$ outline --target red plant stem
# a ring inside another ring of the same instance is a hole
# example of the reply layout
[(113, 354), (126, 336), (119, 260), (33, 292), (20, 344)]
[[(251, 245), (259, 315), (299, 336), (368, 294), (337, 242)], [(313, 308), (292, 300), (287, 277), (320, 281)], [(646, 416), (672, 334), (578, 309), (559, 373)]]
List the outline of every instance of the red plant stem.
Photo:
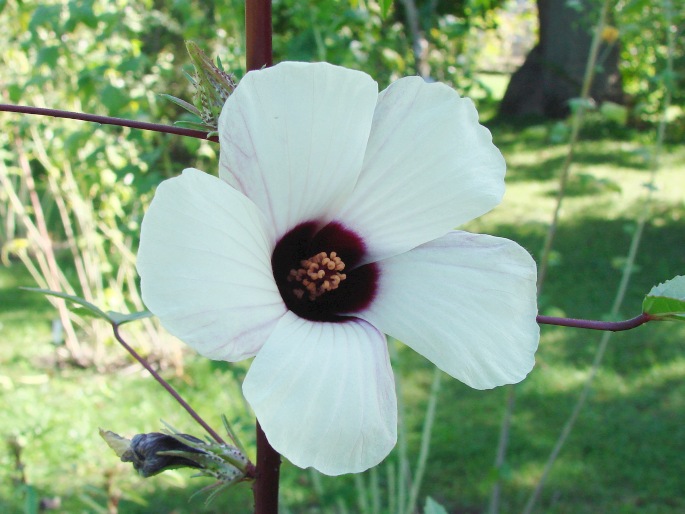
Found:
[(278, 508), (279, 479), (281, 459), (279, 454), (272, 448), (258, 422), (257, 421), (256, 430), (257, 456), (255, 481), (253, 486), (253, 490), (255, 505), (255, 514), (277, 514)]
[(546, 316), (538, 315), (536, 320), (540, 324), (545, 324), (570, 327), (596, 330), (609, 331), (615, 332), (629, 330), (655, 319), (647, 314), (643, 313), (629, 320), (614, 322), (568, 318)]
[[(272, 49), (272, 23), (271, 0), (245, 0), (246, 67), (248, 72), (271, 66), (273, 62)], [(253, 488), (255, 514), (278, 514), (279, 475), (281, 459), (279, 454), (273, 449), (257, 420), (256, 427), (256, 438), (257, 450), (256, 475)]]
[(210, 427), (188, 403), (182, 398), (178, 392), (155, 371), (146, 360), (137, 353), (122, 337), (119, 332), (119, 325), (114, 323), (112, 325), (114, 335), (117, 340), (155, 379), (191, 416), (194, 420), (200, 424), (215, 441), (220, 444), (226, 444), (224, 440)]
[(271, 66), (273, 63), (272, 48), (272, 23), (271, 0), (246, 0), (245, 7), (246, 62), (247, 71), (257, 70), (262, 68)]
[(208, 138), (206, 132), (178, 127), (168, 125), (137, 121), (119, 118), (76, 112), (20, 105), (0, 104), (0, 111), (47, 116), (85, 121), (108, 125), (122, 126), (131, 128), (185, 136), (201, 139), (207, 139), (211, 141), (218, 142), (218, 138), (214, 136)]

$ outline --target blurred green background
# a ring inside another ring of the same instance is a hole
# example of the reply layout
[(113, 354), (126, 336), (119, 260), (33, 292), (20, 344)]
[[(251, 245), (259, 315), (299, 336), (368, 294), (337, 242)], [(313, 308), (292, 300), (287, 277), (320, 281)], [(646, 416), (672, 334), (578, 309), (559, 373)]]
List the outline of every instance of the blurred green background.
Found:
[[(185, 432), (202, 435), (171, 398), (116, 345), (106, 324), (56, 310), (45, 298), (16, 289), (36, 285), (75, 292), (107, 310), (141, 310), (133, 266), (139, 223), (156, 185), (189, 165), (211, 172), (217, 169), (218, 145), (193, 139), (56, 119), (0, 113), (0, 247), (0, 400), (0, 512), (136, 513), (251, 512), (251, 490), (242, 483), (206, 507), (203, 495), (190, 496), (210, 482), (182, 469), (144, 480), (116, 458), (97, 434), (98, 426), (127, 436), (161, 429), (160, 418)], [(628, 318), (640, 313), (642, 297), (653, 286), (685, 270), (685, 130), (682, 37), (674, 51), (675, 73), (666, 72), (666, 34), (683, 29), (684, 11), (675, 4), (636, 0), (617, 5), (609, 22), (619, 30), (618, 65), (624, 98), (587, 113), (576, 154), (540, 308), (540, 313), (600, 319), (608, 316), (656, 157), (660, 168), (648, 221), (621, 315)], [(538, 257), (554, 209), (559, 171), (568, 150), (569, 120), (531, 116), (512, 120), (496, 115), (511, 76), (537, 41), (536, 3), (529, 1), (397, 2), (384, 17), (377, 2), (360, 0), (307, 2), (274, 1), (274, 60), (323, 60), (367, 71), (384, 87), (394, 79), (419, 72), (450, 84), (473, 99), (509, 164), (504, 204), (466, 228), (514, 239)], [(58, 108), (164, 123), (193, 118), (159, 95), (165, 93), (191, 100), (192, 90), (182, 71), (192, 72), (183, 41), (191, 39), (238, 77), (244, 74), (243, 2), (120, 0), (22, 1), (0, 0), (0, 92), (3, 102)], [(655, 323), (613, 337), (587, 404), (544, 489), (537, 511), (553, 513), (679, 513), (685, 510), (685, 327)], [(484, 513), (496, 478), (502, 480), (501, 512), (519, 512), (540, 477), (545, 461), (587, 378), (600, 333), (544, 326), (535, 369), (517, 389), (507, 462), (498, 474), (493, 465), (508, 390), (476, 391), (443, 376), (421, 501), (431, 495), (450, 513)], [(215, 428), (225, 413), (252, 449), (254, 420), (239, 391), (248, 364), (229, 365), (200, 358), (166, 335), (154, 321), (132, 325), (127, 337)], [(284, 513), (396, 512), (398, 455), (396, 451), (375, 470), (356, 477), (329, 478), (285, 464), (281, 475)], [(430, 363), (398, 344), (394, 365), (401, 379), (410, 465), (417, 459), (433, 371)], [(655, 156), (656, 130), (667, 86), (672, 94), (664, 148)], [(577, 9), (593, 11), (588, 2), (575, 2)], [(407, 10), (415, 7), (414, 26)]]

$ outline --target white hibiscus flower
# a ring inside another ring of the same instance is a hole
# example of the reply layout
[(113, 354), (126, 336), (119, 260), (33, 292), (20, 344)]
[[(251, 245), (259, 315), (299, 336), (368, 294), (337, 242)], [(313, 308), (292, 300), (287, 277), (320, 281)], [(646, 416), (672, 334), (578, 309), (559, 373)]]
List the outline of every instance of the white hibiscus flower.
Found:
[(377, 84), (364, 73), (326, 64), (285, 63), (247, 74), (227, 101), (220, 116), (220, 179), (191, 168), (160, 185), (143, 221), (138, 263), (144, 301), (170, 332), (209, 358), (235, 362), (255, 356), (242, 388), (272, 446), (299, 467), (313, 467), (329, 475), (363, 471), (385, 458), (396, 442), (397, 407), (385, 333), (404, 342), (448, 374), (477, 389), (521, 381), (532, 368), (539, 337), (536, 321), (535, 265), (528, 252), (510, 240), (452, 230), (496, 207), (503, 196), (505, 164), (487, 129), (479, 125), (474, 105), (443, 84), (428, 84), (418, 77), (402, 78), (378, 95)]

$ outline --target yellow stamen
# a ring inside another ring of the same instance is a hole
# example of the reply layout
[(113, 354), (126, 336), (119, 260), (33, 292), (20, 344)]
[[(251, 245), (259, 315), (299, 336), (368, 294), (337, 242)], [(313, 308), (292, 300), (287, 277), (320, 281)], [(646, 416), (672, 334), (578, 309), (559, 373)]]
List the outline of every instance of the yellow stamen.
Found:
[(346, 279), (346, 275), (340, 272), (345, 268), (344, 262), (338, 257), (336, 252), (321, 252), (310, 258), (300, 261), (300, 268), (296, 269), (291, 269), (288, 276), (288, 281), (298, 283), (293, 289), (293, 294), (299, 299), (303, 299), (306, 293), (309, 300), (312, 301), (329, 291), (337, 289), (342, 281)]

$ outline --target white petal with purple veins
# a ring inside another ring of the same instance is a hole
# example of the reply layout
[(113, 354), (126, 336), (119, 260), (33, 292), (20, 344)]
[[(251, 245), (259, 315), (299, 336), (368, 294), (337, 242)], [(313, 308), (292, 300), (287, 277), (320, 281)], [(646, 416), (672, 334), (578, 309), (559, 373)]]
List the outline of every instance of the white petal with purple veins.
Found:
[(281, 320), (270, 338), (254, 360), (243, 385), (243, 390), (272, 446), (298, 467), (311, 467), (330, 475), (362, 471), (379, 463), (391, 450), (396, 442), (397, 410), (393, 376), (389, 360), (385, 336), (362, 320), (334, 323), (309, 322), (289, 312)]
[(453, 231), (443, 237), (403, 254), (377, 263), (380, 268), (380, 283), (376, 298), (368, 309), (356, 314), (384, 332), (400, 340), (430, 360), (442, 370), (474, 388), (485, 389), (522, 380), (532, 368), (539, 338), (539, 328), (536, 322), (536, 266), (529, 252), (510, 240), (484, 235)]
[(220, 161), (220, 176), (250, 198), (263, 211), (278, 237), (300, 223), (313, 220), (326, 221), (346, 200), (353, 188), (361, 169), (378, 93), (377, 84), (367, 74), (327, 64), (282, 63), (271, 68), (247, 74), (225, 104), (219, 122), (221, 150)]
[(489, 211), (500, 202), (504, 191), (505, 162), (500, 152), (492, 143), (490, 132), (478, 123), (477, 111), (469, 99), (462, 98), (450, 87), (437, 83), (429, 84), (419, 77), (408, 77), (396, 81), (380, 94), (362, 171), (352, 196), (335, 218), (360, 235), (367, 242), (368, 254), (364, 262), (370, 262), (395, 255), (443, 235), (452, 229)]
[(270, 259), (273, 243), (273, 236), (261, 213), (250, 200), (221, 180), (194, 169), (188, 169), (180, 176), (163, 182), (159, 187), (143, 221), (137, 263), (144, 302), (170, 332), (209, 358), (236, 361), (255, 355), (274, 329), (277, 321), (286, 311), (272, 275)]

